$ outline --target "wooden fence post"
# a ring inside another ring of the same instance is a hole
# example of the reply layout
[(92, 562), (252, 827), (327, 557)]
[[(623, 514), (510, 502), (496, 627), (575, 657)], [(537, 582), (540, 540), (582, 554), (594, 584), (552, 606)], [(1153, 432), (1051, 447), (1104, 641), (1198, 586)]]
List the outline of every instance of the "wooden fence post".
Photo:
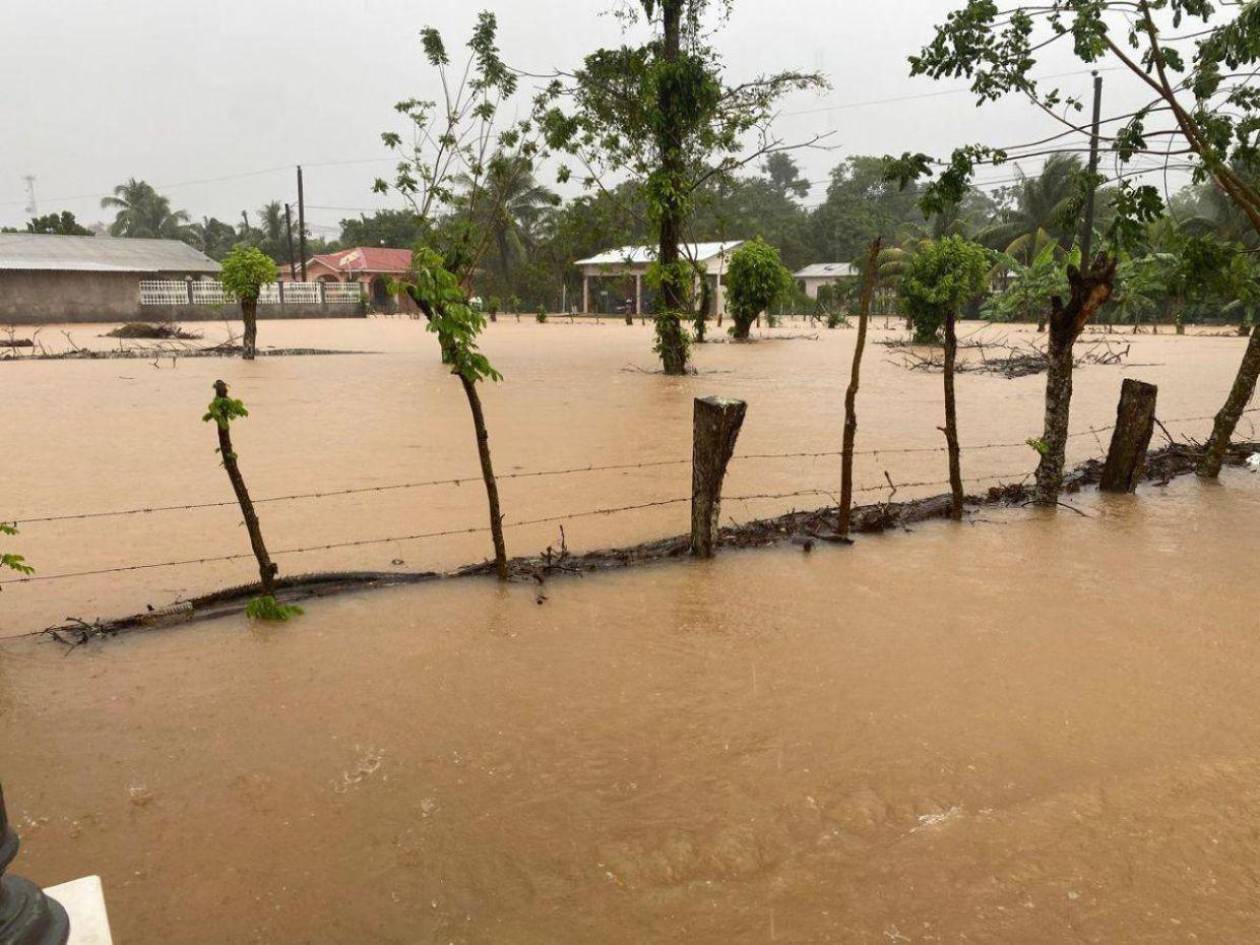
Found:
[(713, 557), (719, 526), (721, 493), (724, 476), (746, 414), (746, 402), (730, 398), (707, 397), (694, 399), (693, 440), (693, 482), (691, 536), (691, 554), (707, 559)]
[(16, 876), (4, 876), (5, 869), (16, 856), (20, 845), (17, 835), (10, 827), (4, 803), (3, 792), (0, 788), (0, 941), (14, 945), (65, 945), (69, 936), (70, 926), (65, 910), (30, 881)]
[(1153, 432), (1158, 388), (1151, 384), (1127, 378), (1123, 381), (1117, 412), (1117, 420), (1099, 485), (1101, 492), (1133, 493), (1145, 469), (1147, 452)]

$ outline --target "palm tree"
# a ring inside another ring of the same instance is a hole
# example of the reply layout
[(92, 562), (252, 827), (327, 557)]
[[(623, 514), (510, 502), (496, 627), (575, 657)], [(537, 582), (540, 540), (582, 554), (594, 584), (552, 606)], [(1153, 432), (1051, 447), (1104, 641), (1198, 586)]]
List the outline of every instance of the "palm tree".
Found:
[(496, 247), (500, 271), (506, 274), (514, 258), (528, 256), (533, 250), (540, 225), (550, 209), (559, 203), (559, 197), (543, 185), (539, 184), (533, 172), (532, 163), (526, 159), (508, 157), (499, 152), (487, 163), (485, 177), (477, 183), (467, 174), (460, 175), (456, 181), (464, 190), (463, 201), (472, 202), (475, 188), (482, 192), (475, 200), (474, 214), (481, 225), (487, 227)]
[(185, 237), (189, 216), (185, 210), (172, 211), (168, 198), (157, 193), (155, 189), (146, 182), (131, 177), (128, 181), (115, 187), (113, 196), (102, 198), (101, 208), (117, 208), (118, 212), (110, 229), (110, 235), (137, 238), (181, 239)]
[(999, 249), (1029, 266), (1047, 244), (1053, 242), (1066, 252), (1074, 242), (1083, 202), (1083, 191), (1079, 184), (1084, 165), (1075, 154), (1060, 153), (1050, 156), (1040, 174), (1031, 177), (1018, 170), (1020, 179), (1013, 189), (1014, 203), (1003, 212), (1002, 219), (979, 234), (977, 240), (991, 248)]

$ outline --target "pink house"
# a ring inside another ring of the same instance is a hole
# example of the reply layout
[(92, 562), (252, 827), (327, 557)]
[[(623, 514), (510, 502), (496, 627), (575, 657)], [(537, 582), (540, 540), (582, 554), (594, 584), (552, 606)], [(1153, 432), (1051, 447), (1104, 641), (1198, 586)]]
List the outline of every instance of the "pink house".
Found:
[(366, 295), (373, 307), (381, 310), (414, 309), (414, 304), (404, 293), (394, 294), (389, 291), (389, 284), (410, 272), (412, 255), (411, 250), (379, 247), (354, 247), (337, 252), (313, 256), (306, 264), (306, 279), (313, 282), (360, 283), (365, 287)]

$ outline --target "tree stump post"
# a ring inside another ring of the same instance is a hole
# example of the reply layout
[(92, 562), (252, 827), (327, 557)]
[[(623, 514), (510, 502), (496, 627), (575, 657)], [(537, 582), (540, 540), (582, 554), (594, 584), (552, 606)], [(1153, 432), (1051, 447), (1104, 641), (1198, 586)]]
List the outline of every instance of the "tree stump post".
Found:
[(1120, 493), (1133, 493), (1145, 469), (1147, 452), (1153, 433), (1158, 389), (1155, 385), (1127, 378), (1123, 382), (1117, 413), (1117, 419), (1100, 482), (1100, 491)]
[(17, 855), (20, 845), (17, 835), (10, 827), (4, 803), (3, 792), (0, 788), (0, 941), (8, 945), (66, 945), (70, 929), (69, 921), (64, 909), (30, 881), (16, 876), (4, 876), (5, 869)]
[(724, 477), (746, 414), (747, 404), (741, 400), (706, 396), (694, 400), (693, 439), (693, 483), (691, 533), (691, 552), (695, 557), (713, 558), (719, 527), (721, 493)]

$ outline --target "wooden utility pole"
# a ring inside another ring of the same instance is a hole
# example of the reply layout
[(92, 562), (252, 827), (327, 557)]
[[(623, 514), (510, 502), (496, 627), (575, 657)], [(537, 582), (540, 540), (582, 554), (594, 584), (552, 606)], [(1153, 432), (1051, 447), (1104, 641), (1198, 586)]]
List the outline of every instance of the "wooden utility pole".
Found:
[(307, 282), (307, 269), (306, 262), (307, 258), (306, 239), (304, 216), (304, 198), (303, 175), (301, 166), (297, 166), (298, 207), (299, 239), (301, 282)]
[(1145, 470), (1147, 454), (1154, 427), (1158, 389), (1155, 385), (1127, 378), (1123, 381), (1121, 395), (1117, 410), (1117, 419), (1099, 486), (1101, 491), (1124, 493), (1133, 493)]
[(1095, 209), (1095, 193), (1096, 189), (1095, 178), (1098, 168), (1099, 139), (1101, 114), (1101, 103), (1103, 80), (1097, 71), (1094, 71), (1094, 92), (1090, 149), (1089, 172), (1090, 176), (1086, 199), (1080, 242), (1082, 267), (1087, 267), (1091, 258)]
[(719, 529), (721, 491), (727, 466), (732, 455), (747, 409), (746, 401), (727, 398), (708, 397), (694, 399), (693, 428), (693, 482), (691, 534), (691, 554), (704, 558), (713, 558)]
[(951, 491), (951, 519), (962, 520), (964, 495), (961, 475), (960, 450), (958, 435), (955, 387), (955, 369), (957, 350), (956, 312), (951, 309), (946, 316), (944, 332), (944, 391), (945, 425), (943, 429), (947, 444), (949, 475)]
[(877, 237), (870, 245), (859, 306), (859, 320), (857, 337), (851, 370), (851, 376), (845, 399), (845, 418), (843, 435), (841, 492), (837, 531), (840, 537), (847, 538), (850, 529), (853, 486), (853, 454), (857, 429), (856, 398), (860, 383), (860, 371), (866, 338), (869, 317), (878, 271), (878, 257), (882, 247), (882, 237)]
[(296, 279), (297, 277), (295, 262), (293, 240), (292, 234), (291, 205), (286, 202), (285, 207), (286, 239), (287, 243), (289, 265), (291, 278)]
[[(230, 434), (230, 416), (221, 413), (215, 417), (221, 458), (240, 506), (253, 551), (258, 562), (263, 594), (274, 597), (274, 579), (279, 567), (271, 561), (263, 539), (258, 518), (238, 465)], [(225, 381), (217, 380), (214, 384), (216, 403), (228, 400), (228, 389)]]

